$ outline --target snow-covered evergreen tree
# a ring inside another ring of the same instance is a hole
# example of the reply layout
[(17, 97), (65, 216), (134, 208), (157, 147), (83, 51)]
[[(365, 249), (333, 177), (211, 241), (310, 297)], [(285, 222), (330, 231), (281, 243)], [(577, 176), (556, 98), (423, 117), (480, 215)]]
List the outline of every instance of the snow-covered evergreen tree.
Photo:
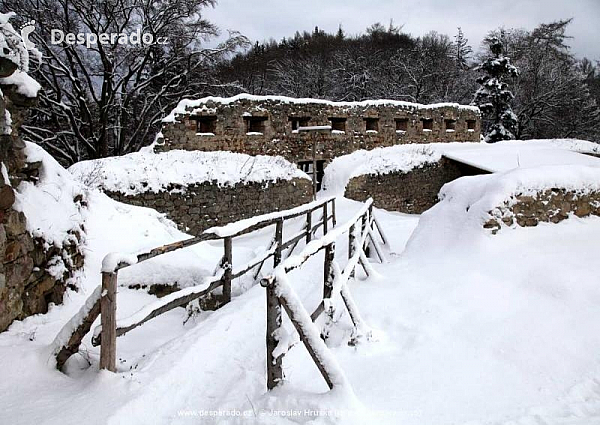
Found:
[(484, 60), (476, 69), (485, 73), (476, 80), (481, 86), (476, 93), (472, 103), (480, 108), (484, 119), (489, 123), (485, 133), (485, 141), (491, 143), (503, 140), (514, 139), (514, 133), (518, 120), (511, 107), (511, 102), (514, 96), (509, 89), (505, 79), (518, 76), (517, 68), (510, 63), (510, 59), (503, 54), (503, 45), (500, 38), (494, 36), (485, 40), (489, 45), (492, 55)]

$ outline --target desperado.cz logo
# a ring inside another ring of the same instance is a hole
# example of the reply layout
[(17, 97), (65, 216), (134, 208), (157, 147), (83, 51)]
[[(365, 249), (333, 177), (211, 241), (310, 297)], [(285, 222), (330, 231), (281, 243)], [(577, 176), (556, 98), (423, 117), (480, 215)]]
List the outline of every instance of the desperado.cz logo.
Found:
[(124, 33), (102, 33), (98, 34), (92, 33), (66, 33), (58, 29), (51, 29), (51, 44), (57, 45), (63, 43), (74, 45), (84, 45), (88, 48), (99, 43), (103, 45), (110, 45), (119, 44), (123, 45), (128, 44), (134, 45), (139, 44), (151, 45), (156, 44), (168, 44), (168, 37), (156, 37), (149, 33), (142, 33), (140, 29), (128, 34)]

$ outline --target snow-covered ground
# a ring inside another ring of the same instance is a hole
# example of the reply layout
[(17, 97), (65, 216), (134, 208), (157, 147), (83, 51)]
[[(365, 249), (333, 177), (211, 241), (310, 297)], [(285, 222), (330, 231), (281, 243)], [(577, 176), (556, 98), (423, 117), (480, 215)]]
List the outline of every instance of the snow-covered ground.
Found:
[[(73, 316), (99, 282), (101, 261), (108, 251), (134, 252), (188, 237), (155, 210), (123, 205), (94, 190), (88, 192), (85, 216), (87, 258), (78, 293), (68, 291), (63, 305), (52, 307), (48, 313), (16, 322), (0, 338), (0, 424), (33, 424), (294, 423), (467, 424), (600, 424), (600, 289), (597, 247), (600, 236), (600, 217), (570, 218), (558, 224), (542, 224), (532, 228), (516, 228), (494, 235), (458, 215), (460, 202), (450, 203), (454, 191), (463, 191), (465, 182), (446, 189), (446, 199), (420, 217), (377, 210), (376, 215), (390, 241), (387, 264), (372, 263), (378, 275), (367, 279), (360, 270), (349, 286), (364, 321), (373, 330), (374, 338), (349, 347), (344, 338), (350, 322), (346, 316), (339, 317), (330, 345), (355, 394), (330, 392), (302, 344), (295, 345), (284, 359), (285, 385), (268, 394), (265, 387), (265, 289), (247, 280), (235, 282), (232, 302), (216, 312), (204, 312), (188, 320), (185, 309), (176, 309), (117, 339), (118, 374), (97, 371), (99, 351), (85, 337), (82, 355), (71, 358), (65, 375), (54, 368), (49, 346), (65, 322)], [(221, 243), (204, 243), (126, 268), (120, 275), (117, 317), (125, 317), (155, 299), (144, 291), (129, 289), (127, 285), (177, 282), (185, 287), (212, 272), (222, 254)], [(309, 312), (316, 307), (322, 292), (322, 255), (318, 255), (290, 275), (290, 282)], [(244, 263), (271, 240), (272, 229), (234, 240), (234, 265)], [(339, 223), (352, 217), (362, 204), (338, 197), (337, 210)], [(345, 240), (338, 244), (339, 259), (347, 256)], [(290, 234), (300, 230), (301, 220), (285, 228)], [(240, 413), (241, 417), (200, 417), (204, 415), (228, 415)]]

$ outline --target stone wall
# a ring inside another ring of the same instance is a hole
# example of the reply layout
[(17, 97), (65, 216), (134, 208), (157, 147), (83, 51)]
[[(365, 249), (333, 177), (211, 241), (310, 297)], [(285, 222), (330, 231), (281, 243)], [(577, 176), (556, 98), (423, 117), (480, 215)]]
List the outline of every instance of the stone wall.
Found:
[[(83, 254), (78, 243), (82, 235), (77, 233), (61, 247), (48, 247), (42, 239), (33, 237), (27, 230), (27, 217), (13, 208), (16, 198), (15, 188), (23, 181), (38, 181), (42, 163), (28, 163), (24, 151), (25, 145), (19, 136), (18, 130), (26, 115), (28, 108), (35, 104), (35, 99), (26, 98), (18, 94), (14, 86), (0, 86), (3, 95), (0, 99), (0, 129), (10, 127), (11, 131), (0, 132), (0, 161), (6, 173), (0, 179), (0, 332), (5, 330), (14, 320), (19, 320), (34, 314), (47, 312), (49, 302), (61, 303), (68, 281), (75, 271), (83, 266)], [(59, 276), (52, 275), (49, 270), (58, 261), (64, 262), (67, 270)], [(11, 123), (5, 121), (5, 110), (10, 111)], [(76, 202), (85, 203), (82, 198)]]
[(600, 192), (580, 193), (557, 188), (538, 192), (535, 196), (523, 195), (517, 195), (514, 200), (489, 212), (491, 217), (483, 227), (491, 230), (494, 235), (504, 226), (512, 226), (531, 227), (536, 226), (541, 222), (557, 223), (567, 218), (572, 214), (578, 217), (586, 217), (590, 215), (600, 216)]
[(292, 208), (311, 201), (312, 197), (312, 186), (310, 180), (297, 178), (290, 180), (279, 180), (272, 182), (237, 184), (233, 186), (220, 186), (209, 182), (182, 187), (169, 187), (166, 191), (157, 193), (149, 192), (133, 195), (126, 195), (115, 192), (106, 192), (112, 198), (125, 203), (152, 208), (165, 214), (183, 230), (193, 235), (197, 235), (207, 228), (224, 225), (239, 220), (270, 212)]
[(419, 214), (430, 208), (437, 203), (439, 191), (444, 184), (463, 176), (486, 173), (446, 158), (442, 157), (440, 161), (406, 172), (392, 172), (385, 174), (370, 174), (353, 177), (347, 184), (344, 197), (362, 202), (372, 196), (376, 207), (392, 211), (414, 214)]
[[(406, 103), (398, 104), (379, 102), (337, 103), (322, 103), (271, 98), (246, 98), (238, 96), (233, 100), (222, 101), (208, 100), (174, 115), (174, 122), (163, 123), (162, 133), (163, 138), (158, 141), (157, 151), (176, 149), (209, 151), (224, 150), (255, 155), (280, 155), (295, 163), (312, 159), (313, 143), (316, 143), (316, 160), (327, 160), (362, 149), (371, 149), (409, 143), (452, 142), (456, 141), (479, 142), (481, 127), (479, 114), (471, 108), (448, 104), (444, 106), (434, 107)], [(319, 134), (299, 132), (293, 129), (299, 126), (334, 125), (344, 129)]]

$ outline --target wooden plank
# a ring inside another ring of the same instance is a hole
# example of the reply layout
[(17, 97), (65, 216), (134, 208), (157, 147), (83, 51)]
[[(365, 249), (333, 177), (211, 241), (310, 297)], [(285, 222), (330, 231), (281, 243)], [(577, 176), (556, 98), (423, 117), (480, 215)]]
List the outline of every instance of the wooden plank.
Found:
[(74, 330), (66, 344), (61, 347), (56, 356), (57, 368), (61, 370), (65, 363), (72, 355), (77, 353), (84, 337), (90, 330), (93, 323), (100, 314), (101, 308), (101, 297), (94, 304), (86, 316), (75, 330)]
[[(184, 306), (190, 302), (207, 294), (222, 285), (222, 281), (218, 279), (209, 285), (209, 287), (201, 291), (190, 294), (176, 299), (156, 309), (151, 312), (141, 320), (129, 326), (116, 328), (116, 336), (119, 337), (140, 326), (150, 320), (178, 307)], [(92, 346), (99, 346), (102, 342), (102, 331), (96, 338), (92, 338)]]
[(232, 256), (232, 237), (226, 237), (224, 240), (224, 248), (223, 267), (224, 271), (222, 281), (223, 279), (223, 302), (227, 303), (231, 301), (231, 291), (233, 259)]
[(283, 379), (283, 370), (282, 365), (283, 355), (274, 358), (274, 352), (278, 344), (275, 333), (282, 325), (282, 318), (280, 301), (276, 295), (274, 285), (269, 284), (266, 289), (267, 324), (266, 325), (266, 356), (267, 378), (267, 389), (272, 391)]
[(105, 369), (116, 373), (116, 307), (117, 285), (117, 273), (102, 272), (102, 278), (101, 315), (101, 322), (104, 335), (100, 352), (100, 370)]
[(305, 346), (309, 354), (313, 360), (327, 384), (330, 389), (333, 389), (333, 383), (328, 373), (325, 365), (317, 355), (315, 350), (310, 343), (303, 328), (300, 324), (300, 321), (293, 309), (290, 309), (284, 297), (280, 297), (279, 301), (282, 307), (283, 307), (299, 335), (301, 340)]

